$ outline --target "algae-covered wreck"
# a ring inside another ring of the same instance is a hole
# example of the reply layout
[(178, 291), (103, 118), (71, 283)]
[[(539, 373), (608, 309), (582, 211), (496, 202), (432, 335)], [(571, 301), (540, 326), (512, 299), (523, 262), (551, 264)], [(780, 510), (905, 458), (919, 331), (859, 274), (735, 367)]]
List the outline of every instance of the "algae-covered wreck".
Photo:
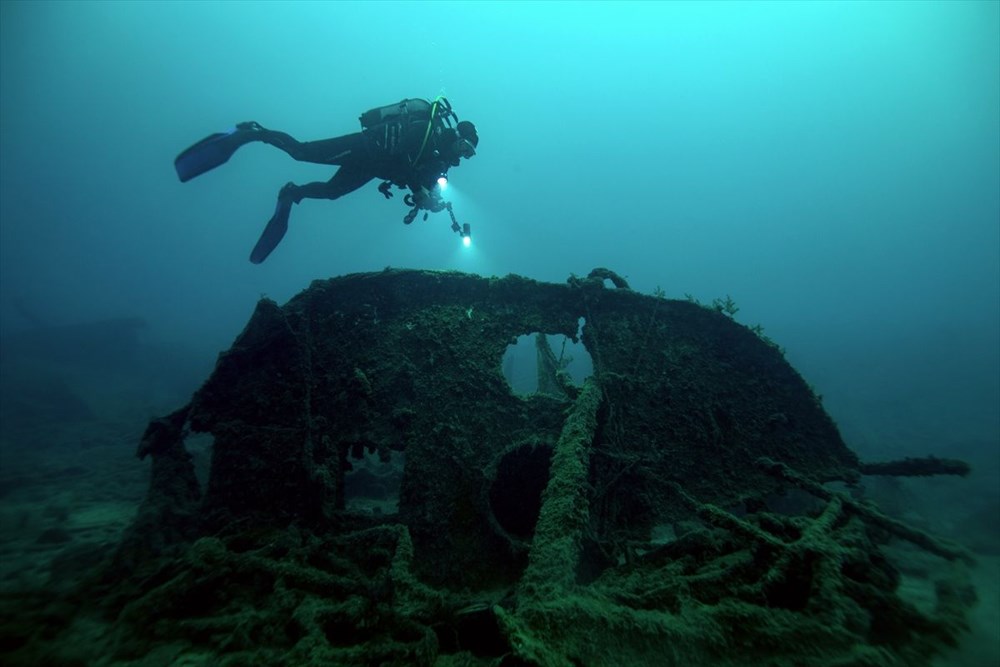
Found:
[[(114, 659), (140, 661), (152, 651), (179, 664), (282, 665), (922, 665), (959, 634), (970, 598), (962, 577), (965, 551), (886, 517), (849, 492), (864, 470), (810, 389), (774, 345), (717, 311), (694, 303), (638, 294), (607, 269), (559, 285), (512, 276), (490, 279), (464, 274), (389, 270), (317, 282), (283, 306), (262, 299), (247, 326), (188, 405), (149, 425), (138, 452), (153, 459), (149, 496), (96, 589), (115, 624)], [(539, 340), (539, 392), (518, 397), (501, 373), (501, 359), (512, 338), (536, 332), (582, 338), (595, 372), (581, 386), (568, 380), (542, 336)], [(950, 564), (932, 606), (920, 608), (898, 595), (899, 573), (885, 555), (885, 544), (899, 537)], [(352, 510), (347, 480), (366, 453), (389, 463), (403, 459), (396, 511)], [(212, 433), (214, 446), (207, 484), (199, 485), (183, 441), (190, 431)], [(922, 472), (962, 472), (956, 463), (925, 459)]]

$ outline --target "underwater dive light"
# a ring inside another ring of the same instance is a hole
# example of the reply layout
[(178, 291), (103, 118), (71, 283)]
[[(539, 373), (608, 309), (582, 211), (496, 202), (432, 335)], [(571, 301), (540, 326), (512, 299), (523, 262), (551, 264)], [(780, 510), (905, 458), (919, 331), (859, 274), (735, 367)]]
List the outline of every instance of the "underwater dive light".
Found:
[[(468, 248), (471, 244), (471, 227), (469, 223), (459, 224), (453, 215), (451, 229), (455, 232), (459, 233), (462, 240), (463, 245)], [(449, 207), (449, 212), (451, 212)]]
[(459, 233), (462, 240), (463, 245), (468, 248), (471, 244), (471, 227), (469, 223), (460, 224), (457, 220), (453, 211), (451, 203), (450, 202), (445, 204), (445, 208), (448, 212), (452, 222), (451, 229), (455, 232)]
[(437, 184), (440, 189), (443, 190), (448, 186), (448, 180), (446, 175), (442, 174), (437, 180)]

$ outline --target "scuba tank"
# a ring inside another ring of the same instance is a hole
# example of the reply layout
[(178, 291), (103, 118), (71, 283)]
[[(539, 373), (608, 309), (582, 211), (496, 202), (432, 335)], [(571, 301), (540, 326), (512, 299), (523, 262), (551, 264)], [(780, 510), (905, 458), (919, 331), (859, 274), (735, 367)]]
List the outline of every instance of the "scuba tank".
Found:
[(411, 115), (418, 117), (430, 118), (432, 106), (431, 102), (421, 99), (405, 99), (397, 103), (371, 109), (363, 113), (359, 118), (362, 128), (366, 130), (384, 122), (394, 120)]
[(405, 99), (397, 103), (371, 109), (360, 115), (359, 120), (363, 130), (367, 130), (382, 123), (409, 117), (426, 119), (430, 121), (439, 118), (448, 126), (459, 120), (447, 99), (443, 97), (437, 97), (433, 103), (423, 99), (415, 98)]

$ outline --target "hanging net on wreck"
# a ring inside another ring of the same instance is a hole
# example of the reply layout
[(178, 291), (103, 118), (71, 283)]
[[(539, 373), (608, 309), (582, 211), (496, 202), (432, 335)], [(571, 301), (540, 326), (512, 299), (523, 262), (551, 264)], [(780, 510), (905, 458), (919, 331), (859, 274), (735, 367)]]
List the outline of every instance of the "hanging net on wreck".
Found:
[[(963, 577), (964, 550), (887, 517), (858, 497), (854, 485), (865, 470), (809, 388), (776, 346), (715, 308), (633, 292), (615, 273), (603, 270), (560, 284), (449, 273), (389, 270), (316, 282), (282, 307), (266, 298), (189, 404), (149, 425), (139, 453), (154, 460), (149, 494), (100, 586), (105, 610), (121, 632), (114, 649), (123, 657), (173, 649), (178, 659), (215, 664), (776, 665), (924, 665), (960, 633), (971, 598)], [(542, 335), (538, 339), (538, 392), (518, 396), (502, 374), (501, 359), (510, 342), (533, 332), (581, 340), (592, 360), (593, 376), (575, 384)], [(903, 541), (943, 564), (932, 604), (918, 605), (900, 595), (901, 574), (885, 550)], [(211, 433), (214, 443), (207, 483), (199, 484), (183, 441), (189, 431)], [(929, 473), (962, 471), (959, 463), (925, 460), (908, 463)], [(388, 486), (399, 493), (380, 505), (351, 503), (357, 492), (385, 496)], [(906, 471), (902, 463), (877, 472)]]

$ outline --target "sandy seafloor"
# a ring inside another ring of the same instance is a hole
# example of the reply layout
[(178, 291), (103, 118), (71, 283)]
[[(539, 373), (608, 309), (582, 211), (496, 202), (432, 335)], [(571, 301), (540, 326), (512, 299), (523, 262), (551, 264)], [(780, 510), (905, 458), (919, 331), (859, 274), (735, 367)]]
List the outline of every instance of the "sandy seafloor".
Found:
[[(5, 593), (51, 588), (64, 590), (96, 564), (108, 545), (114, 545), (133, 518), (146, 490), (151, 462), (138, 460), (134, 452), (150, 418), (167, 414), (190, 398), (182, 392), (146, 388), (132, 380), (123, 380), (87, 394), (92, 413), (85, 419), (69, 420), (21, 415), (9, 415), (0, 426), (0, 585)], [(978, 561), (971, 573), (979, 600), (969, 617), (970, 629), (958, 649), (938, 658), (935, 665), (959, 667), (994, 667), (1000, 664), (1000, 519), (995, 512), (992, 498), (978, 503), (982, 494), (1000, 493), (1000, 465), (997, 443), (969, 442), (963, 449), (981, 460), (973, 461), (974, 473), (968, 479), (940, 478), (882, 484), (868, 477), (865, 482), (884, 510), (933, 532), (958, 540), (973, 551)], [(203, 484), (206, 479), (211, 452), (211, 437), (195, 434), (186, 441)], [(901, 593), (917, 604), (932, 603), (933, 592), (926, 582), (904, 576)], [(839, 424), (850, 446), (852, 434), (870, 442), (880, 436), (860, 422)], [(963, 448), (941, 454), (958, 457)], [(990, 529), (990, 516), (997, 520)], [(897, 432), (889, 439), (901, 439)]]

